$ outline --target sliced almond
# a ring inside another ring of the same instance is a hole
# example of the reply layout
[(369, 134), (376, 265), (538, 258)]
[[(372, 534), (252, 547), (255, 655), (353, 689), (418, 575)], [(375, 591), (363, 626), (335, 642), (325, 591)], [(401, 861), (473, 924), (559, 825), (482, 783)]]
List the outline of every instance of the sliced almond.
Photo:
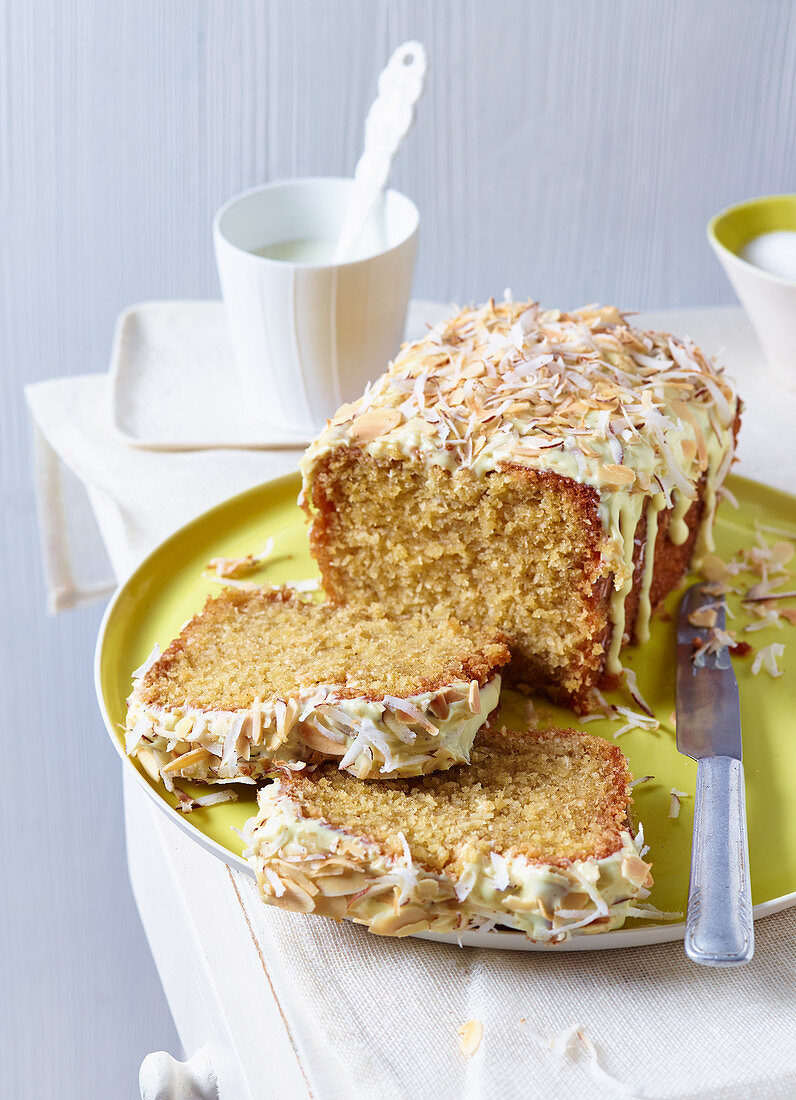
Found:
[(592, 903), (589, 895), (581, 891), (576, 890), (568, 893), (562, 897), (559, 903), (559, 908), (566, 910), (574, 910), (585, 909)]
[(428, 708), (431, 714), (443, 721), (448, 718), (450, 711), (450, 706), (448, 701), (444, 694), (434, 697), (430, 702)]
[(455, 912), (448, 912), (435, 916), (430, 925), (430, 930), (438, 933), (447, 934), (455, 931), (458, 928), (461, 918), (459, 913)]
[(344, 756), (347, 746), (333, 741), (308, 723), (308, 722), (301, 723), (299, 734), (301, 741), (311, 749), (329, 756), (338, 757)]
[(691, 461), (696, 457), (698, 452), (697, 443), (693, 440), (689, 438), (684, 438), (682, 441), (681, 447), (683, 455), (687, 460)]
[(466, 1056), (472, 1056), (477, 1050), (482, 1040), (483, 1034), (483, 1024), (480, 1020), (470, 1019), (463, 1024), (459, 1031), (459, 1047), (462, 1053)]
[(325, 876), (332, 875), (339, 875), (351, 870), (356, 871), (360, 871), (360, 866), (356, 863), (338, 856), (330, 856), (323, 860), (321, 873)]
[(190, 716), (185, 716), (176, 723), (173, 733), (181, 740), (186, 740), (193, 729), (194, 719)]
[(286, 709), (284, 723), (284, 728), (285, 736), (288, 736), (296, 722), (300, 710), (300, 706), (298, 700), (294, 698), (288, 698), (286, 705)]
[(269, 903), (291, 911), (309, 913), (315, 909), (314, 897), (291, 881), (282, 879), (285, 889), (284, 893), (280, 896), (273, 895), (268, 898)]
[(299, 868), (295, 863), (290, 863), (286, 861), (277, 859), (273, 859), (270, 863), (271, 868), (283, 882), (289, 881), (311, 896), (315, 896), (319, 893), (319, 889)]
[(443, 897), (454, 897), (453, 887), (430, 878), (419, 880), (414, 889), (414, 893), (416, 897), (424, 901), (428, 901), (437, 900)]
[(180, 772), (201, 763), (209, 757), (209, 752), (203, 748), (197, 748), (183, 754), (166, 765), (161, 770), (162, 774), (168, 774)]
[(402, 907), (397, 913), (389, 912), (380, 915), (370, 922), (369, 928), (372, 933), (379, 935), (395, 935), (404, 936), (419, 931), (427, 930), (429, 926), (429, 920), (424, 910), (418, 906), (409, 906)]
[(634, 471), (624, 465), (616, 464), (607, 464), (598, 468), (598, 476), (602, 484), (611, 487), (623, 487), (631, 485), (635, 480), (635, 475)]
[(621, 869), (622, 876), (637, 887), (647, 887), (652, 885), (652, 878), (650, 872), (651, 864), (646, 863), (638, 856), (632, 855), (625, 858), (622, 862)]
[(538, 909), (540, 913), (546, 920), (552, 924), (554, 917), (554, 912), (547, 908), (544, 898), (540, 897), (538, 903)]
[(688, 615), (688, 621), (692, 626), (697, 627), (711, 628), (716, 625), (717, 617), (717, 613), (716, 609), (708, 607), (704, 607), (696, 610)]
[(321, 894), (326, 897), (336, 897), (356, 894), (365, 888), (368, 884), (368, 878), (364, 873), (357, 871), (348, 871), (342, 874), (335, 874), (327, 876), (318, 876), (316, 883)]
[(339, 897), (319, 896), (314, 899), (314, 911), (319, 915), (331, 918), (340, 921), (346, 917), (348, 905), (348, 899), (344, 896)]
[(706, 554), (703, 558), (701, 564), (700, 571), (707, 581), (725, 581), (730, 578), (731, 573), (726, 564), (721, 558), (714, 554)]
[(771, 557), (773, 561), (783, 565), (788, 563), (793, 557), (796, 549), (791, 542), (781, 541), (774, 544), (771, 548)]
[(502, 906), (512, 912), (529, 912), (536, 909), (538, 899), (534, 898), (530, 900), (519, 896), (510, 896), (502, 900)]
[(400, 410), (389, 408), (377, 408), (367, 411), (355, 419), (348, 431), (349, 437), (355, 442), (367, 443), (387, 434), (400, 424), (403, 418)]
[(338, 426), (351, 420), (355, 415), (357, 407), (355, 403), (347, 403), (340, 406), (331, 421), (332, 426)]
[(485, 373), (486, 369), (484, 362), (479, 359), (469, 364), (460, 371), (460, 378), (464, 380), (469, 379), (479, 378)]
[(241, 558), (214, 558), (209, 561), (208, 568), (220, 578), (225, 579), (238, 579), (249, 575), (257, 571), (262, 563), (260, 559), (251, 554)]

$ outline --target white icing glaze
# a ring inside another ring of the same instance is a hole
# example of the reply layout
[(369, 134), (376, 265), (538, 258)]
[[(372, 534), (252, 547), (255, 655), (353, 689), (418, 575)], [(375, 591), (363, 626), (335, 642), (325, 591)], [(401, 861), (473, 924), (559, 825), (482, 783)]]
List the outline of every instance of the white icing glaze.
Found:
[[(432, 691), (400, 698), (344, 698), (335, 685), (318, 685), (287, 697), (255, 701), (246, 711), (209, 711), (187, 706), (168, 709), (146, 702), (140, 691), (146, 664), (128, 700), (126, 749), (130, 755), (152, 754), (160, 775), (169, 785), (176, 776), (210, 782), (250, 781), (269, 770), (273, 762), (293, 762), (338, 758), (342, 769), (360, 778), (389, 778), (418, 775), (469, 761), (469, 752), (476, 734), (499, 702), (501, 678), (497, 674), (475, 693), (471, 681), (458, 680)], [(183, 767), (175, 766), (182, 757)]]

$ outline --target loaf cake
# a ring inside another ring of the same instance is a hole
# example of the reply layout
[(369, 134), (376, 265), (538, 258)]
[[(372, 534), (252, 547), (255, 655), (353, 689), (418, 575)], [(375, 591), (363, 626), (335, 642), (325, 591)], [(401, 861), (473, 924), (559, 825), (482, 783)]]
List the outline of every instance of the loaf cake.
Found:
[(227, 590), (208, 602), (161, 655), (156, 650), (135, 675), (127, 716), (127, 752), (140, 758), (171, 787), (176, 777), (207, 782), (256, 782), (276, 760), (298, 766), (326, 759), (361, 779), (419, 775), (467, 760), (476, 733), (499, 702), (500, 670), (510, 656), (499, 632), (446, 619), (435, 622), (421, 616), (389, 616), (380, 608), (343, 609), (301, 598), (293, 589), (281, 589)]
[(629, 915), (644, 915), (634, 904), (648, 895), (652, 881), (641, 834), (634, 836), (629, 822), (630, 776), (625, 758), (616, 746), (573, 730), (522, 733), (484, 729), (474, 744), (470, 765), (426, 777), (364, 785), (325, 764), (306, 776), (285, 770), (259, 792), (259, 813), (243, 827), (246, 852), (265, 902), (286, 909), (357, 921), (374, 933), (403, 936), (427, 931), (451, 933), (497, 925), (521, 931), (535, 941), (558, 943), (573, 934), (618, 928)]
[(331, 601), (365, 606), (376, 600), (401, 615), (423, 611), (506, 631), (512, 653), (507, 679), (585, 712), (597, 685), (614, 682), (621, 671), (620, 650), (629, 640), (646, 640), (652, 611), (683, 575), (692, 556), (710, 549), (718, 494), (733, 457), (740, 407), (731, 384), (691, 341), (632, 328), (616, 309), (588, 307), (569, 313), (542, 310), (535, 302), (490, 302), (437, 325), (424, 339), (404, 347), (394, 363), (358, 400), (340, 409), (304, 456), (301, 502), (309, 514), (311, 548)]

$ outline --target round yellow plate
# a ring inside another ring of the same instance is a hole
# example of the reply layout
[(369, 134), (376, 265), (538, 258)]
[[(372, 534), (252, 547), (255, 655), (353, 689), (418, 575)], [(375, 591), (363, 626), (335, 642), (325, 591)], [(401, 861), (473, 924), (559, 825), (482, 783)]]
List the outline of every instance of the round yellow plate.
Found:
[[(177, 800), (124, 753), (124, 723), (132, 671), (143, 662), (157, 641), (163, 648), (218, 586), (201, 575), (212, 557), (236, 557), (259, 551), (272, 536), (274, 549), (255, 581), (271, 585), (318, 575), (308, 551), (305, 518), (295, 503), (300, 483), (297, 474), (271, 481), (228, 500), (195, 519), (162, 543), (137, 569), (110, 602), (99, 633), (95, 667), (97, 693), (107, 728), (120, 755), (161, 809), (198, 843), (234, 867), (248, 871), (237, 830), (257, 810), (253, 787), (238, 785), (239, 800), (185, 813), (176, 810)], [(757, 648), (773, 641), (786, 643), (782, 676), (774, 680), (764, 671), (751, 676), (752, 657), (733, 660), (741, 697), (752, 886), (756, 918), (796, 903), (796, 802), (792, 790), (796, 758), (796, 629), (786, 623), (781, 630), (771, 627), (744, 636)], [(689, 873), (696, 763), (677, 752), (674, 733), (675, 619), (681, 589), (666, 600), (667, 615), (654, 617), (650, 642), (624, 651), (623, 662), (636, 671), (640, 688), (660, 723), (658, 731), (633, 729), (617, 741), (628, 757), (635, 777), (652, 776), (634, 789), (635, 815), (643, 823), (656, 883), (649, 901), (663, 911), (685, 911)], [(738, 511), (723, 503), (716, 524), (717, 551), (725, 558), (755, 542), (755, 522), (796, 532), (796, 498), (743, 478), (731, 477), (728, 484), (740, 504)], [(683, 924), (632, 921), (622, 930), (572, 939), (564, 949), (619, 947), (682, 938)], [(611, 739), (619, 724), (602, 719), (581, 724), (573, 713), (541, 700), (536, 703), (540, 726), (571, 726)], [(464, 944), (533, 949), (522, 934), (503, 932), (474, 933), (463, 936)], [(520, 727), (520, 697), (506, 691), (500, 721)], [(737, 629), (748, 620), (732, 596), (728, 628)], [(686, 792), (678, 818), (669, 817), (672, 787)], [(637, 708), (621, 691), (608, 694), (609, 701)], [(191, 794), (207, 793), (207, 788), (182, 783)]]

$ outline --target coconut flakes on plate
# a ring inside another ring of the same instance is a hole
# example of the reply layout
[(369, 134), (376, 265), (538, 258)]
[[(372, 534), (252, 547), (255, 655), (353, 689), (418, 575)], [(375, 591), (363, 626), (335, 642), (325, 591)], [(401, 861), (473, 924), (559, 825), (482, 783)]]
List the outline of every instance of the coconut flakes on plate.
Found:
[(769, 675), (774, 678), (781, 676), (784, 671), (777, 666), (777, 659), (782, 657), (784, 653), (785, 647), (783, 643), (771, 643), (771, 644), (758, 650), (751, 669), (753, 675), (756, 675), (764, 668)]
[(671, 819), (675, 819), (679, 817), (681, 805), (681, 799), (689, 797), (688, 793), (672, 787), (670, 791), (670, 808), (667, 817)]
[(641, 709), (648, 717), (653, 718), (654, 716), (651, 708), (644, 698), (638, 686), (637, 677), (636, 672), (628, 667), (623, 668), (624, 679), (632, 698)]
[(610, 720), (616, 721), (625, 718), (627, 722), (621, 728), (613, 732), (613, 738), (615, 739), (635, 729), (652, 731), (660, 729), (660, 722), (650, 714), (640, 713), (623, 706), (614, 707), (615, 714), (610, 716)]

